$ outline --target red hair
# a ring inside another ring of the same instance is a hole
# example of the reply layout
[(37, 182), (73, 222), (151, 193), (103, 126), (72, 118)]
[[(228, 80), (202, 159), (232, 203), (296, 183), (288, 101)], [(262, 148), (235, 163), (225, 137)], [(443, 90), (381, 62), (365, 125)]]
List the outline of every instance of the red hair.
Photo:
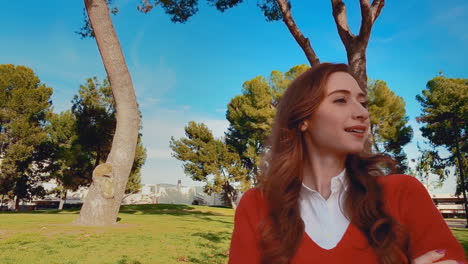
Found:
[[(303, 163), (306, 152), (304, 135), (300, 130), (299, 125), (314, 113), (325, 97), (326, 83), (333, 72), (345, 72), (351, 74), (347, 64), (339, 64), (323, 63), (309, 69), (294, 80), (285, 92), (279, 103), (271, 134), (267, 143), (267, 150), (262, 161), (262, 172), (259, 176), (259, 186), (267, 202), (269, 209), (268, 218), (260, 224), (261, 236), (260, 245), (262, 252), (262, 263), (288, 263), (295, 253), (302, 239), (304, 232), (304, 224), (300, 216), (298, 200), (303, 178)], [(363, 153), (358, 155), (349, 155), (346, 160), (346, 176), (350, 185), (345, 196), (344, 209), (345, 214), (350, 220), (366, 237), (370, 246), (374, 249), (382, 263), (388, 264), (408, 261), (408, 243), (407, 234), (396, 221), (383, 210), (383, 201), (381, 188), (374, 176), (383, 174), (382, 168), (393, 172), (394, 166), (393, 160), (387, 156), (379, 154)]]

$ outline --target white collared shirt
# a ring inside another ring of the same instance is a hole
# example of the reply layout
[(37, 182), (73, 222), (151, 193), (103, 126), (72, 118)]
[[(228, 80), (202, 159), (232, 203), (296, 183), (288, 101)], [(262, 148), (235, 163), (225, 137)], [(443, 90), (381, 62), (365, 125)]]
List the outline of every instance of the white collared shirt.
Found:
[(345, 216), (342, 211), (344, 199), (344, 192), (347, 188), (347, 182), (345, 178), (345, 169), (339, 174), (331, 179), (331, 194), (327, 200), (317, 191), (310, 188), (302, 184), (299, 200), (299, 207), (302, 219), (305, 225), (305, 231), (312, 240), (321, 247), (325, 249), (330, 249), (335, 247), (342, 238), (350, 222)]

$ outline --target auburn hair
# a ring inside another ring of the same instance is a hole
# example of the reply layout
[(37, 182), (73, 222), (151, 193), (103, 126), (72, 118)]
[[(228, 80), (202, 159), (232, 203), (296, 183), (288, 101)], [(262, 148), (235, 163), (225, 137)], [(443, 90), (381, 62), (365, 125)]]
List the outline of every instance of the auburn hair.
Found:
[[(300, 123), (312, 116), (325, 97), (326, 85), (330, 75), (335, 72), (345, 72), (351, 74), (349, 67), (345, 64), (322, 63), (311, 68), (296, 78), (290, 85), (280, 100), (270, 137), (266, 143), (267, 149), (263, 156), (258, 186), (263, 194), (268, 206), (268, 217), (259, 225), (261, 238), (259, 244), (262, 253), (261, 264), (288, 264), (298, 248), (304, 234), (304, 224), (301, 218), (298, 204), (298, 200), (303, 179), (303, 164), (306, 153), (304, 134), (300, 130)], [(363, 234), (376, 253), (381, 263), (388, 264), (409, 262), (407, 232), (400, 224), (384, 211), (382, 189), (375, 176), (395, 172), (395, 163), (390, 157), (380, 154), (371, 154), (370, 142), (366, 142), (367, 146), (364, 153), (356, 154), (349, 154), (345, 163), (346, 175), (349, 185), (344, 198), (344, 214)]]

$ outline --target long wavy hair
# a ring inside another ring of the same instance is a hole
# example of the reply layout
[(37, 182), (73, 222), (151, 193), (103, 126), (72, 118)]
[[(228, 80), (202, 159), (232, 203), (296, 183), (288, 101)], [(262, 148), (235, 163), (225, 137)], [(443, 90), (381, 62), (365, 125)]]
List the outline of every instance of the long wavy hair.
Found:
[[(347, 65), (343, 64), (322, 63), (309, 69), (294, 80), (285, 92), (279, 103), (271, 134), (266, 144), (268, 150), (263, 156), (261, 172), (258, 186), (264, 195), (269, 209), (268, 217), (259, 226), (261, 235), (260, 246), (262, 253), (262, 264), (277, 264), (289, 263), (299, 246), (304, 234), (304, 224), (301, 218), (298, 201), (303, 178), (303, 165), (306, 153), (304, 133), (300, 131), (300, 123), (312, 116), (324, 98), (326, 91), (326, 84), (331, 74), (335, 72), (345, 72), (352, 75)], [(384, 211), (382, 189), (375, 176), (395, 172), (395, 163), (390, 157), (380, 154), (371, 154), (369, 141), (363, 153), (357, 154), (349, 154), (345, 162), (346, 174), (349, 185), (344, 197), (344, 214), (365, 236), (369, 244), (375, 251), (381, 263), (390, 264), (409, 262), (407, 233), (400, 224)]]

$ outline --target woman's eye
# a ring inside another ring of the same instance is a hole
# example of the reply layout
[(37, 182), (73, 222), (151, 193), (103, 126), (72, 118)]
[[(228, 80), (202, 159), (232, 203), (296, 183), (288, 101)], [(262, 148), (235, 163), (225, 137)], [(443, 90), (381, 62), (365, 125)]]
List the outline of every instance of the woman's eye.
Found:
[(365, 102), (361, 102), (361, 105), (365, 108), (367, 109), (369, 104), (367, 101)]
[(342, 98), (338, 99), (337, 99), (333, 102), (338, 103), (346, 103), (346, 99)]

